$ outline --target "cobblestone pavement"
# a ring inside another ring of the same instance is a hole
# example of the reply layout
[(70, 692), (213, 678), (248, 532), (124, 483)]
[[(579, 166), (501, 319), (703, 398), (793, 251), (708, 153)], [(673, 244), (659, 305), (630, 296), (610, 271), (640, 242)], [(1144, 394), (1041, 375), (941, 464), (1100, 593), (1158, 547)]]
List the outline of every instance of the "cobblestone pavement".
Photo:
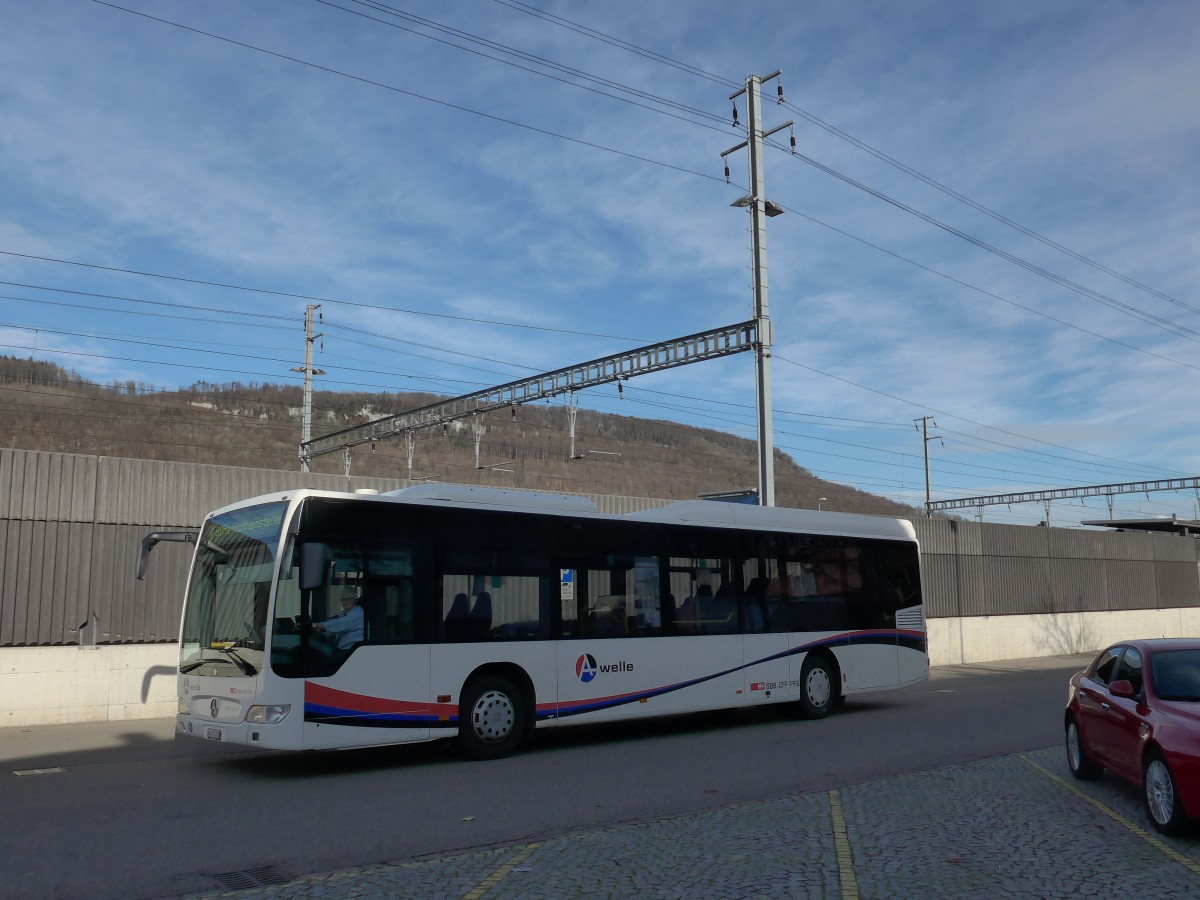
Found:
[[(1067, 771), (1061, 747), (1051, 748), (772, 801), (741, 802), (714, 810), (561, 835), (541, 840), (297, 878), (286, 882), (191, 896), (207, 898), (511, 898), (841, 898), (1041, 898), (1096, 897), (1115, 891), (1141, 898), (1200, 897), (1200, 829), (1182, 838), (1165, 838), (1148, 828), (1136, 789), (1107, 775), (1098, 782), (1076, 782)], [(259, 882), (284, 876), (270, 871), (258, 874)]]

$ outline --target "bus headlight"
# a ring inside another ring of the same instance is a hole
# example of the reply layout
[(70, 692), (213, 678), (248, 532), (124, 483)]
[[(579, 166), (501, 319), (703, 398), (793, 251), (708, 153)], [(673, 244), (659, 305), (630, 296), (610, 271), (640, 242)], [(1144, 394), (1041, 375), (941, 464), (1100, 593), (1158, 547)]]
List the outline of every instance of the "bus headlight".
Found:
[(247, 713), (246, 721), (255, 724), (277, 724), (283, 721), (290, 713), (291, 705), (261, 705), (251, 706)]
[(190, 712), (190, 707), (186, 698), (181, 696), (177, 698), (177, 714), (182, 715), (188, 715)]

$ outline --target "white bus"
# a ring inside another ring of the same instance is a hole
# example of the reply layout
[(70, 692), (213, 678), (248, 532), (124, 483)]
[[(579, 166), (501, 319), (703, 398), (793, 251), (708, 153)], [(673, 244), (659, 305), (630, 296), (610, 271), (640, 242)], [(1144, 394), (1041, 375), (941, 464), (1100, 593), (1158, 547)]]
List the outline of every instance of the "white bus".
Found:
[[(184, 532), (146, 536), (142, 559), (157, 540), (187, 540), (196, 544), (181, 622), (177, 730), (201, 739), (288, 750), (345, 748), (457, 738), (465, 755), (482, 760), (513, 753), (532, 729), (777, 703), (805, 718), (820, 718), (848, 694), (900, 687), (929, 677), (918, 548), (912, 525), (904, 520), (689, 500), (627, 515), (603, 514), (582, 497), (429, 483), (379, 495), (297, 490), (248, 499), (210, 513), (198, 535)], [(359, 628), (336, 636), (319, 623), (356, 604), (362, 610)]]

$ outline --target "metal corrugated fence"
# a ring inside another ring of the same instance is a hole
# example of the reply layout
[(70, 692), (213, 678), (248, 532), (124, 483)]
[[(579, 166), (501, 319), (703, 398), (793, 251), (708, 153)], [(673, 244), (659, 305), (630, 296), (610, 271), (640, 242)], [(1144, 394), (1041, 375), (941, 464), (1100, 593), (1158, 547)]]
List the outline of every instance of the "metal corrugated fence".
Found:
[[(406, 486), (406, 480), (343, 476), (0, 449), (0, 646), (174, 641), (191, 547), (168, 543), (157, 548), (145, 581), (136, 581), (134, 570), (140, 540), (151, 530), (196, 528), (210, 510), (247, 497), (295, 488), (388, 490)], [(1200, 606), (1196, 540), (1184, 537), (1090, 532), (919, 518), (912, 520), (922, 547), (928, 617), (949, 617)], [(663, 500), (586, 494), (602, 512), (627, 513), (662, 505)]]
[(1200, 606), (1200, 571), (1196, 539), (1182, 536), (1085, 531), (914, 519), (922, 550), (926, 589), (926, 612), (929, 617), (1015, 615), (1141, 609), (1161, 609)]

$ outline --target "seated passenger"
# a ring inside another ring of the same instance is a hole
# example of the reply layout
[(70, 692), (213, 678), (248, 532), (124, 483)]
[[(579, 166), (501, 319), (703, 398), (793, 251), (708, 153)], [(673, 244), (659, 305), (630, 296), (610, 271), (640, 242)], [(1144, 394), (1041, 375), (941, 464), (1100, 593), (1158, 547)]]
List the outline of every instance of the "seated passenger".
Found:
[(362, 608), (358, 606), (356, 589), (347, 586), (341, 598), (341, 612), (323, 622), (314, 624), (314, 629), (334, 641), (337, 649), (342, 650), (347, 649), (364, 640), (365, 634), (365, 617)]

